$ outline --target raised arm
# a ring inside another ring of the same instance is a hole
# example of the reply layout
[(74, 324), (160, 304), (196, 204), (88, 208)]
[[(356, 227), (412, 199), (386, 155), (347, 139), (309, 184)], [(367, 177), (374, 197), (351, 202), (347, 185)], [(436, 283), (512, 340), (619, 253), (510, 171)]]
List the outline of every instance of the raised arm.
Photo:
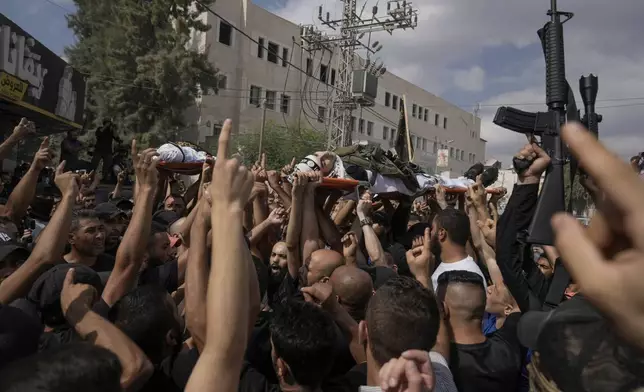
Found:
[(384, 252), (381, 243), (372, 226), (373, 222), (371, 221), (372, 203), (371, 195), (367, 192), (358, 203), (356, 210), (362, 231), (364, 236), (365, 246), (372, 263), (376, 265), (385, 265)]
[(95, 345), (109, 350), (115, 354), (121, 363), (122, 371), (120, 383), (123, 391), (134, 392), (140, 390), (154, 372), (154, 368), (152, 364), (140, 348), (117, 327), (91, 310), (93, 299), (97, 294), (95, 288), (89, 285), (75, 283), (75, 271), (73, 268), (68, 270), (61, 293), (61, 307), (67, 321), (74, 329), (80, 337), (91, 342)]
[(224, 124), (219, 141), (218, 158), (213, 171), (213, 181), (210, 188), (213, 204), (211, 212), (212, 229), (212, 263), (208, 287), (207, 337), (204, 349), (191, 375), (185, 390), (189, 392), (199, 392), (209, 390), (232, 392), (237, 390), (243, 358), (248, 338), (250, 299), (248, 287), (250, 273), (255, 273), (251, 268), (251, 256), (243, 235), (242, 219), (245, 206), (249, 198), (253, 183), (253, 175), (235, 159), (227, 160), (228, 145), (231, 129), (231, 123), (228, 119)]
[(22, 118), (18, 126), (15, 127), (12, 134), (0, 145), (0, 160), (6, 159), (10, 154), (13, 148), (21, 141), (35, 134), (35, 126), (33, 122), (29, 121), (25, 118)]
[(38, 179), (41, 172), (53, 158), (53, 152), (50, 148), (49, 138), (45, 137), (42, 142), (27, 173), (23, 176), (11, 194), (4, 208), (4, 215), (8, 217), (13, 221), (17, 223), (26, 215), (28, 208), (35, 196)]
[(315, 192), (319, 183), (319, 177), (312, 177), (307, 184), (304, 196), (303, 210), (302, 233), (301, 238), (302, 258), (305, 262), (311, 255), (311, 254), (320, 248), (320, 242), (319, 227), (315, 211)]
[(294, 279), (297, 279), (299, 275), (299, 270), (302, 265), (302, 257), (300, 251), (300, 238), (302, 226), (302, 214), (306, 184), (308, 180), (305, 176), (300, 175), (296, 175), (293, 182), (291, 211), (288, 224), (286, 237), (287, 251), (287, 262), (289, 275)]
[(281, 208), (277, 208), (270, 212), (269, 216), (265, 220), (254, 227), (251, 231), (249, 236), (249, 240), (251, 247), (258, 245), (263, 238), (268, 234), (270, 229), (275, 227), (279, 228), (284, 221), (285, 215), (284, 217), (285, 211)]
[(53, 216), (42, 232), (30, 256), (22, 266), (0, 284), (0, 304), (6, 304), (11, 303), (16, 299), (26, 295), (35, 280), (52, 264), (61, 262), (71, 224), (73, 210), (80, 186), (80, 177), (72, 172), (63, 173), (65, 162), (61, 162), (56, 171), (55, 182), (62, 194), (61, 200)]
[(206, 308), (208, 281), (208, 268), (207, 264), (208, 256), (207, 237), (210, 227), (210, 213), (211, 205), (203, 199), (192, 212), (198, 211), (193, 224), (190, 229), (191, 235), (190, 234), (191, 241), (188, 253), (189, 260), (186, 273), (185, 306), (185, 315), (186, 327), (189, 331), (199, 351), (202, 352), (206, 341), (207, 315)]
[(276, 171), (268, 171), (267, 176), (268, 182), (271, 188), (276, 192), (282, 203), (286, 209), (290, 208), (291, 204), (291, 197), (282, 186), (281, 182), (280, 173)]
[(114, 305), (122, 296), (135, 287), (145, 251), (145, 247), (141, 245), (147, 243), (150, 235), (155, 192), (158, 181), (158, 172), (156, 166), (159, 159), (155, 149), (148, 149), (139, 154), (136, 149), (136, 140), (132, 141), (132, 155), (135, 160), (136, 176), (139, 187), (136, 203), (131, 220), (116, 254), (115, 266), (109, 278), (102, 295), (103, 300), (110, 306)]

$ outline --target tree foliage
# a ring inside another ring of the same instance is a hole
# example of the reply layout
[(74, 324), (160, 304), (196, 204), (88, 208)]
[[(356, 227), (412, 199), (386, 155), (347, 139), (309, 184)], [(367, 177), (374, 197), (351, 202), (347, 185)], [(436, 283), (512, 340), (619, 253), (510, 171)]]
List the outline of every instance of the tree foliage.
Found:
[[(113, 118), (119, 129), (128, 133), (154, 135), (162, 138), (173, 134), (185, 124), (183, 115), (186, 109), (193, 104), (199, 89), (216, 89), (216, 71), (209, 62), (206, 54), (199, 53), (188, 48), (192, 30), (204, 32), (211, 28), (198, 18), (203, 10), (198, 4), (186, 0), (74, 0), (78, 12), (68, 16), (68, 25), (76, 35), (77, 43), (65, 50), (74, 68), (88, 75), (89, 96), (86, 108), (92, 125), (99, 126), (103, 118)], [(203, 1), (207, 4), (213, 1)]]
[[(327, 135), (319, 131), (308, 129), (300, 129), (296, 127), (288, 127), (280, 126), (272, 122), (268, 122), (265, 127), (262, 150), (267, 154), (267, 167), (273, 169), (278, 169), (289, 163), (294, 158), (299, 161), (302, 158), (317, 151), (326, 151)], [(259, 150), (260, 134), (259, 130), (254, 130), (256, 131), (239, 134), (235, 139), (236, 150), (242, 157), (247, 164), (251, 164), (259, 159)], [(211, 146), (210, 149), (216, 151), (216, 146)]]

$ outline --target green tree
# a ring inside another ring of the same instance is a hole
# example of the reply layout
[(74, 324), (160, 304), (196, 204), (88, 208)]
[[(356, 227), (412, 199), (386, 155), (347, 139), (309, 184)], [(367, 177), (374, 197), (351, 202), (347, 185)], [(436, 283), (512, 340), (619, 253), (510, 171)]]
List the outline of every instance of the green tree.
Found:
[[(265, 152), (267, 157), (267, 167), (271, 169), (278, 169), (290, 163), (293, 157), (298, 161), (302, 158), (317, 151), (326, 151), (327, 134), (314, 130), (280, 126), (272, 122), (268, 122), (265, 127), (263, 142), (263, 152)], [(259, 159), (259, 145), (260, 133), (258, 129), (252, 132), (242, 133), (235, 137), (235, 142), (236, 150), (242, 157), (246, 164), (251, 164)], [(216, 151), (216, 146), (210, 146), (210, 151)]]
[[(216, 71), (205, 54), (190, 50), (188, 46), (192, 31), (205, 32), (211, 28), (197, 18), (204, 9), (197, 4), (187, 0), (74, 0), (78, 12), (68, 16), (68, 24), (75, 34), (78, 42), (66, 49), (66, 53), (74, 67), (87, 75), (89, 94), (86, 108), (91, 125), (98, 126), (103, 118), (112, 118), (122, 132), (138, 134), (146, 142), (153, 135), (161, 139), (170, 137), (185, 125), (184, 112), (193, 103), (200, 90), (216, 89)], [(208, 5), (214, 1), (203, 1)]]

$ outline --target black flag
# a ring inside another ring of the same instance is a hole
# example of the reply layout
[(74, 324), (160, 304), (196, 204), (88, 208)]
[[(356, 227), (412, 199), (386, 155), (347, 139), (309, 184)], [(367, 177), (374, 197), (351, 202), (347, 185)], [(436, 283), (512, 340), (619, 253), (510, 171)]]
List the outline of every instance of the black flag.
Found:
[(403, 161), (413, 162), (414, 158), (414, 147), (411, 141), (408, 127), (407, 126), (407, 111), (405, 99), (401, 99), (400, 106), (400, 119), (399, 119), (397, 136), (395, 144), (395, 150), (399, 158)]

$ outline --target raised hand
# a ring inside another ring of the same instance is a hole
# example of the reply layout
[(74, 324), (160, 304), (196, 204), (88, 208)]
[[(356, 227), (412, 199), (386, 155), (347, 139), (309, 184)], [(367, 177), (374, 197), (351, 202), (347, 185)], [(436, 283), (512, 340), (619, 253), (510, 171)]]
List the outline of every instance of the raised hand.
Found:
[(338, 305), (337, 296), (333, 292), (332, 285), (328, 282), (318, 282), (313, 285), (309, 287), (305, 287), (301, 289), (302, 292), (306, 301), (313, 303), (325, 309), (330, 310)]
[(270, 188), (276, 189), (281, 186), (280, 185), (281, 177), (280, 178), (280, 173), (274, 170), (273, 170), (266, 172), (268, 184), (272, 187)]
[(13, 130), (13, 136), (20, 140), (22, 140), (30, 136), (34, 136), (36, 132), (35, 125), (33, 122), (29, 121), (26, 118), (22, 118), (20, 122)]
[(159, 173), (157, 169), (158, 159), (159, 155), (155, 148), (149, 148), (139, 153), (137, 151), (136, 139), (132, 139), (132, 154), (137, 181), (141, 186), (145, 186), (151, 189), (156, 189), (159, 179)]
[(284, 223), (285, 217), (285, 210), (282, 208), (274, 208), (270, 213), (267, 219), (269, 219), (268, 220), (270, 224), (278, 226)]
[(430, 248), (431, 232), (430, 228), (426, 228), (422, 239), (420, 238), (415, 239), (412, 244), (412, 248), (406, 252), (406, 259), (412, 273), (417, 279), (422, 278), (429, 278), (430, 274), (430, 268), (431, 255)]
[(343, 246), (343, 252), (345, 259), (355, 258), (357, 250), (358, 243), (356, 235), (352, 230), (346, 234), (341, 239)]
[(522, 173), (518, 173), (519, 177), (519, 182), (525, 184), (529, 183), (532, 184), (538, 184), (542, 174), (551, 163), (551, 159), (543, 149), (533, 140), (531, 142), (525, 145), (522, 150), (514, 157), (521, 160), (527, 160), (530, 164), (527, 170), (523, 171)]
[(468, 198), (471, 198), (473, 203), (476, 208), (481, 208), (485, 206), (486, 202), (486, 192), (485, 188), (482, 183), (482, 174), (476, 177), (476, 182), (469, 187), (468, 188)]
[(267, 181), (266, 164), (266, 154), (262, 153), (259, 161), (256, 162), (251, 169), (252, 173), (254, 176), (255, 182), (263, 183)]
[(255, 179), (252, 173), (235, 158), (228, 159), (230, 135), (232, 128), (232, 121), (226, 120), (222, 128), (219, 140), (219, 144), (217, 160), (214, 166), (212, 181), (210, 187), (210, 193), (213, 204), (213, 212), (220, 207), (234, 213), (242, 213), (248, 201), (253, 185)]
[(290, 163), (284, 166), (281, 170), (281, 174), (284, 176), (289, 176), (293, 171), (295, 167), (296, 161), (295, 157), (293, 157)]
[(68, 172), (64, 172), (64, 169), (66, 162), (62, 161), (56, 169), (54, 182), (63, 195), (64, 196), (71, 196), (75, 199), (79, 194), (81, 184), (80, 181), (80, 176), (70, 171)]
[(117, 184), (123, 184), (125, 180), (126, 176), (126, 175), (125, 171), (120, 171), (117, 176)]
[(494, 249), (496, 248), (496, 228), (498, 220), (498, 211), (496, 205), (492, 203), (489, 203), (489, 206), (491, 214), (491, 220), (490, 218), (483, 220), (477, 220), (477, 224), (487, 244)]
[(419, 350), (410, 350), (402, 353), (401, 357), (392, 359), (383, 366), (379, 373), (380, 385), (383, 392), (426, 392), (433, 391), (435, 382), (434, 376), (428, 352)]
[(62, 312), (68, 320), (78, 320), (85, 313), (90, 310), (95, 299), (98, 294), (96, 290), (93, 286), (87, 284), (75, 283), (75, 269), (70, 267), (65, 277), (60, 297)]
[(50, 142), (49, 137), (45, 137), (42, 142), (39, 149), (36, 154), (33, 161), (32, 165), (33, 169), (37, 171), (41, 171), (50, 163), (53, 158), (54, 154), (53, 150), (50, 149)]
[(555, 244), (567, 269), (583, 294), (611, 320), (611, 325), (630, 343), (644, 350), (644, 291), (641, 284), (641, 278), (644, 274), (644, 192), (644, 183), (630, 167), (607, 149), (578, 123), (563, 127), (562, 137), (583, 168), (593, 179), (603, 196), (598, 206), (599, 210), (586, 230), (572, 215), (558, 214), (551, 220), (556, 237)]
[(307, 186), (309, 179), (304, 173), (296, 173), (293, 180), (292, 195), (293, 198), (301, 198)]
[(373, 201), (370, 192), (365, 192), (362, 197), (357, 204), (356, 211), (360, 219), (363, 219), (367, 217), (371, 216), (372, 211), (373, 207)]

